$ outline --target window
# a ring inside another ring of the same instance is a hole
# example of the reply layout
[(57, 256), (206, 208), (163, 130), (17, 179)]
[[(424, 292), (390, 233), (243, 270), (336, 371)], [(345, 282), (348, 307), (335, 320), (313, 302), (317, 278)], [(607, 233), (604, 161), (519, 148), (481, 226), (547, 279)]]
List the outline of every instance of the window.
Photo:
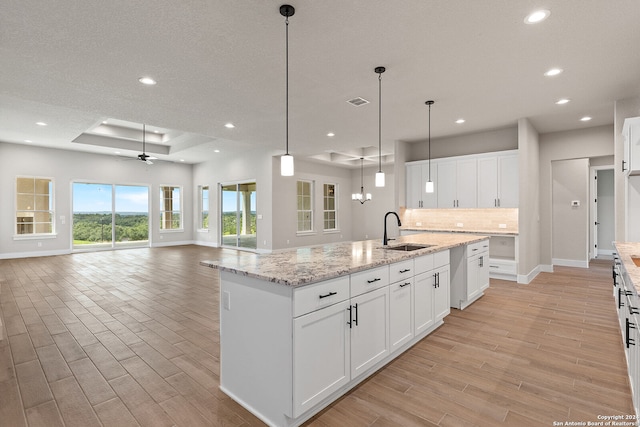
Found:
[(199, 186), (199, 212), (198, 229), (209, 229), (209, 186)]
[(324, 219), (324, 231), (333, 230), (337, 230), (338, 226), (337, 221), (337, 184), (324, 184), (323, 198), (324, 212), (323, 211)]
[(161, 216), (160, 221), (160, 230), (173, 230), (182, 229), (181, 197), (181, 187), (165, 186), (160, 186), (160, 212)]
[(312, 209), (313, 191), (313, 181), (301, 181), (297, 181), (297, 232), (306, 232), (313, 231), (313, 213)]
[(53, 184), (52, 179), (32, 177), (18, 177), (16, 180), (16, 235), (44, 234), (53, 234), (54, 230), (53, 221), (54, 217), (53, 202)]

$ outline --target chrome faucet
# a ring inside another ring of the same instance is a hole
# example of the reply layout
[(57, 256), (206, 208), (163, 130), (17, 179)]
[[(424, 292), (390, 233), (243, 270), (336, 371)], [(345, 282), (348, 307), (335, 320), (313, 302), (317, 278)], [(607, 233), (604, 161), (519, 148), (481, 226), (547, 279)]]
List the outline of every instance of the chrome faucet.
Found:
[(396, 240), (394, 239), (389, 239), (387, 236), (387, 216), (391, 214), (395, 215), (397, 219), (397, 224), (399, 228), (402, 225), (399, 217), (397, 213), (392, 211), (385, 213), (384, 222), (384, 226), (383, 245), (387, 247), (388, 241), (392, 240)]

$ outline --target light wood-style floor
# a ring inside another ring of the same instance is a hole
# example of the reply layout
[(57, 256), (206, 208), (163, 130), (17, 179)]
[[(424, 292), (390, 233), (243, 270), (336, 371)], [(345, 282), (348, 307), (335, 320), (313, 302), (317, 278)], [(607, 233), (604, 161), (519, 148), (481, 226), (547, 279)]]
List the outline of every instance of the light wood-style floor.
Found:
[[(0, 344), (0, 426), (218, 426), (254, 426), (262, 423), (219, 391), (218, 286), (217, 271), (197, 265), (201, 259), (215, 259), (222, 250), (193, 246), (137, 249), (26, 259), (0, 260), (0, 306), (6, 337)], [(594, 262), (589, 269), (557, 268), (555, 274), (543, 273), (529, 286), (494, 280), (486, 295), (463, 312), (454, 309), (442, 327), (308, 422), (314, 426), (552, 426), (554, 421), (598, 421), (597, 415), (633, 414), (621, 339), (612, 294), (610, 262)]]

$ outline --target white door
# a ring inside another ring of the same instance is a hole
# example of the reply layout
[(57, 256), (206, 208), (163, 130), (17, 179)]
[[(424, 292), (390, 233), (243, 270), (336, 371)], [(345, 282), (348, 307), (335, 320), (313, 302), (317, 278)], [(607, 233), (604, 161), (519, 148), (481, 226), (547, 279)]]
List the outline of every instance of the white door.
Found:
[(350, 330), (348, 325), (349, 317), (349, 301), (344, 301), (293, 319), (294, 333), (293, 381), (294, 417), (298, 416), (350, 381)]
[(390, 300), (389, 319), (390, 341), (390, 347), (392, 352), (400, 347), (407, 342), (414, 336), (413, 317), (412, 290), (414, 279), (410, 278), (390, 285)]
[(438, 186), (437, 197), (437, 202), (438, 208), (452, 208), (456, 207), (456, 201), (457, 197), (456, 192), (456, 161), (449, 161), (447, 162), (441, 162), (438, 164), (437, 175), (437, 182)]
[(442, 319), (450, 313), (450, 288), (449, 269), (449, 265), (439, 268), (434, 271), (435, 279), (435, 283), (432, 288), (433, 292), (433, 307), (434, 317), (436, 321)]
[(467, 258), (467, 296), (466, 300), (469, 301), (473, 300), (480, 292), (479, 274), (479, 257), (475, 256)]
[(498, 207), (507, 208), (517, 208), (519, 204), (519, 174), (518, 155), (498, 156)]
[(351, 299), (352, 326), (351, 330), (351, 377), (356, 378), (389, 354), (389, 287), (384, 287)]
[(595, 257), (605, 255), (613, 255), (614, 251), (613, 242), (615, 239), (615, 232), (614, 223), (615, 219), (614, 204), (614, 169), (599, 169), (595, 171), (595, 178), (594, 193), (592, 199), (595, 206), (593, 210), (594, 214), (593, 224), (594, 228), (593, 237), (593, 253)]
[(477, 185), (478, 197), (478, 208), (487, 208), (498, 207), (498, 196), (497, 192), (498, 186), (498, 162), (497, 157), (479, 158), (478, 161), (478, 181)]
[(433, 300), (434, 276), (433, 272), (426, 272), (415, 276), (414, 287), (414, 319), (415, 335), (419, 334), (433, 325), (434, 323)]
[(461, 160), (457, 161), (456, 178), (456, 188), (457, 198), (456, 207), (463, 208), (477, 208), (477, 160), (475, 159)]

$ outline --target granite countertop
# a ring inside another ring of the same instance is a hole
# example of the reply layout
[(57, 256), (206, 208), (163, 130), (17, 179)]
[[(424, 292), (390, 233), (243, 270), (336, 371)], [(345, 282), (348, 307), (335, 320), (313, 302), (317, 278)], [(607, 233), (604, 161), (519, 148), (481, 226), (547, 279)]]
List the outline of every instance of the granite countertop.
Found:
[(441, 229), (429, 228), (414, 226), (409, 226), (407, 227), (400, 227), (400, 230), (411, 231), (437, 232), (456, 233), (464, 233), (475, 234), (492, 235), (517, 236), (519, 233), (516, 231), (501, 229), (473, 229), (459, 228)]
[(487, 239), (487, 236), (457, 233), (423, 233), (409, 236), (403, 236), (391, 241), (388, 246), (394, 246), (410, 243), (434, 245), (428, 248), (407, 252), (383, 249), (381, 240), (373, 240), (328, 244), (319, 246), (300, 248), (264, 254), (247, 253), (222, 255), (220, 259), (201, 261), (201, 265), (220, 270), (289, 286), (300, 286), (349, 274), (359, 271), (400, 261)]
[(628, 276), (636, 290), (636, 291), (640, 296), (640, 267), (636, 266), (631, 258), (640, 257), (640, 243), (636, 242), (615, 242), (615, 246), (619, 257), (628, 275)]

